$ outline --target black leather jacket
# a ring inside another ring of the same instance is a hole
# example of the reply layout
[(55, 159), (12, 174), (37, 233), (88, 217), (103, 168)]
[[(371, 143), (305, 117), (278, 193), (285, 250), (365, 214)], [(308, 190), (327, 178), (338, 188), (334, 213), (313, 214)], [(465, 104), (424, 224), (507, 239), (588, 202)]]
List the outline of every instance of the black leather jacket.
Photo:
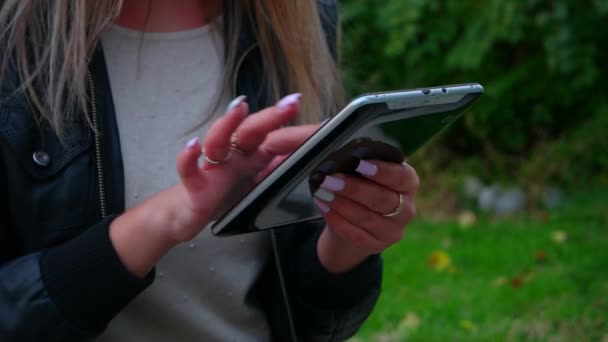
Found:
[[(3, 82), (0, 93), (0, 341), (77, 341), (94, 339), (114, 316), (153, 281), (154, 271), (143, 280), (132, 276), (121, 263), (109, 239), (108, 226), (113, 219), (124, 210), (124, 184), (121, 152), (111, 92), (102, 50), (98, 47), (90, 65), (91, 114), (99, 133), (95, 134), (80, 122), (71, 123), (63, 145), (48, 127), (36, 125), (23, 93), (17, 91), (18, 79), (14, 71)], [(374, 256), (348, 274), (337, 276), (327, 273), (319, 263), (315, 246), (322, 227), (307, 225), (282, 229), (272, 233), (274, 256), (260, 277), (253, 294), (265, 310), (275, 340), (283, 341), (292, 340), (295, 332), (298, 340), (331, 341), (343, 340), (354, 334), (371, 311), (379, 295), (381, 279), (381, 259)], [(238, 47), (242, 57), (235, 82), (237, 94), (247, 94), (252, 112), (268, 105), (258, 90), (258, 85), (264, 74), (260, 55), (252, 35), (245, 30), (241, 35)], [(320, 2), (323, 13), (323, 23), (331, 49), (335, 52), (337, 8), (333, 1)]]

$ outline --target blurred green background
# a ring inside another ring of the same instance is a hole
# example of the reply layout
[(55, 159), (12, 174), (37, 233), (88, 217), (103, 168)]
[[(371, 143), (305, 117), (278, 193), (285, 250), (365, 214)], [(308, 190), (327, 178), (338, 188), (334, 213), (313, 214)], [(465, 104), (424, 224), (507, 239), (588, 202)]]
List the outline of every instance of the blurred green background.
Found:
[(343, 33), (342, 66), (348, 96), (363, 93), (479, 81), (487, 90), (478, 103), (442, 135), (409, 159), (423, 180), (418, 200), (419, 212), (402, 242), (385, 253), (385, 282), (382, 297), (372, 316), (354, 340), (364, 341), (455, 340), (608, 341), (608, 145), (608, 0), (489, 0), (483, 1), (383, 0), (341, 0)]

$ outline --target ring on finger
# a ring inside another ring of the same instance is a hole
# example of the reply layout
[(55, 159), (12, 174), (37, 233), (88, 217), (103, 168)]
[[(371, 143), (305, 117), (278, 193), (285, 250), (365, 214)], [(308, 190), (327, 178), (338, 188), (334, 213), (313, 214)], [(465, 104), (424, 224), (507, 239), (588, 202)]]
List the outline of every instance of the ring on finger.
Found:
[(234, 151), (244, 156), (249, 156), (253, 153), (245, 151), (238, 145), (238, 136), (235, 134), (237, 133), (233, 133), (230, 138), (230, 150)]
[(405, 202), (404, 195), (400, 193), (396, 193), (398, 196), (398, 203), (394, 210), (391, 212), (386, 214), (382, 214), (382, 216), (387, 217), (393, 217), (399, 215), (403, 210), (404, 204)]
[(205, 160), (206, 161), (211, 164), (216, 165), (222, 164), (229, 160), (232, 154), (232, 149), (229, 149), (228, 153), (227, 154), (224, 158), (223, 160), (219, 161), (214, 160), (208, 157), (205, 151), (204, 146), (202, 149), (203, 156)]

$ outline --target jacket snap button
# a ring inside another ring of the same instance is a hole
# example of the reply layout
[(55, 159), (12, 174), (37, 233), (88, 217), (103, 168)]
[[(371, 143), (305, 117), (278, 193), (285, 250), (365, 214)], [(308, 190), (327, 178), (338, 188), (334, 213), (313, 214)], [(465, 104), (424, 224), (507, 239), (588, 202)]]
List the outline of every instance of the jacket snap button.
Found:
[(49, 165), (51, 161), (51, 159), (48, 153), (42, 151), (38, 151), (33, 153), (33, 160), (37, 165), (42, 166), (44, 167)]

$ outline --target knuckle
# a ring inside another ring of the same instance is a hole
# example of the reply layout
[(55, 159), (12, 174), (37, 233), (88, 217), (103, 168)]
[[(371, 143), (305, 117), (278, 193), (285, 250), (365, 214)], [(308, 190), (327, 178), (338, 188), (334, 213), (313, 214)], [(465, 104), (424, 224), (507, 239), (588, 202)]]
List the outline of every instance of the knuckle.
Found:
[(381, 213), (390, 212), (392, 209), (390, 204), (386, 196), (375, 196), (374, 198), (370, 198), (369, 203), (369, 208), (375, 212)]
[(414, 190), (418, 190), (420, 186), (420, 179), (416, 172), (414, 171), (412, 178), (412, 187)]
[(414, 169), (410, 167), (409, 178), (408, 176), (410, 186), (413, 190), (417, 190), (419, 188), (420, 184), (420, 179), (417, 173)]
[(408, 221), (412, 219), (413, 219), (416, 214), (416, 206), (414, 202), (408, 200), (404, 205), (403, 211), (405, 219)]
[(420, 180), (414, 168), (408, 164), (405, 164), (403, 168), (404, 172), (401, 172), (401, 185), (406, 187), (410, 187), (414, 189), (418, 188), (420, 184)]
[(358, 222), (360, 226), (367, 228), (371, 228), (375, 226), (377, 222), (375, 214), (373, 214), (370, 212), (365, 210), (361, 210), (358, 218)]
[(256, 135), (255, 130), (255, 128), (249, 127), (244, 127), (240, 129), (239, 129), (238, 133), (234, 133), (238, 138), (238, 139), (237, 143), (240, 145), (247, 142), (252, 140), (255, 136)]
[(401, 187), (407, 187), (410, 182), (411, 184), (411, 177), (412, 175), (410, 171), (406, 168), (401, 172), (399, 173), (400, 175), (399, 183)]

